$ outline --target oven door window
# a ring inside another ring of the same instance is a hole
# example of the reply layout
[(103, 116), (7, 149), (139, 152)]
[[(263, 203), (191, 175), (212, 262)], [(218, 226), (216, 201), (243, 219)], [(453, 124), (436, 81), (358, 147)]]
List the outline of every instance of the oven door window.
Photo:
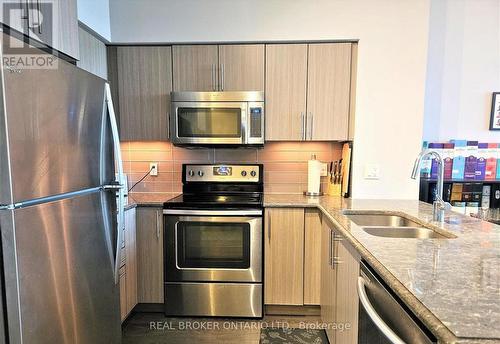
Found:
[(241, 130), (242, 118), (242, 113), (241, 108), (199, 108), (179, 107), (177, 110), (178, 132), (177, 133), (178, 137), (193, 138), (240, 138), (242, 135)]
[(177, 259), (178, 267), (187, 269), (192, 268), (219, 268), (248, 269), (250, 266), (250, 227), (249, 223), (221, 222), (177, 222)]

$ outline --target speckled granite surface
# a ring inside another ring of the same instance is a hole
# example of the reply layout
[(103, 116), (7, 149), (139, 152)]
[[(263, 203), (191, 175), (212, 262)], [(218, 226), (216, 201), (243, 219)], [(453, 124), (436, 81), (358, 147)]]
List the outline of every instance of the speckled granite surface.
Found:
[(162, 206), (164, 202), (178, 195), (178, 193), (134, 193), (136, 192), (128, 194), (128, 203), (125, 208), (126, 210), (138, 206), (150, 206), (155, 207)]
[(317, 207), (329, 218), (338, 229), (357, 249), (365, 260), (374, 267), (388, 284), (443, 343), (500, 343), (500, 226), (487, 222), (453, 213), (447, 213), (447, 221), (454, 224), (444, 223), (439, 228), (457, 237), (452, 239), (417, 239), (385, 238), (369, 235), (343, 215), (343, 210), (373, 210), (402, 212), (422, 221), (428, 222), (432, 221), (432, 206), (418, 201), (382, 200), (355, 200), (326, 196), (311, 199), (301, 195), (265, 195), (264, 207)]

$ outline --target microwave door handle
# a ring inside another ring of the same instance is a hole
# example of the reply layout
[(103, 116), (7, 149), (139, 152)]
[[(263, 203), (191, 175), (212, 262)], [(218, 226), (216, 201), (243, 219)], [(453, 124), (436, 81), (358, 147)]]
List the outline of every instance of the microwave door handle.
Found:
[(357, 286), (359, 299), (364, 309), (367, 313), (370, 318), (381, 332), (383, 333), (392, 344), (405, 344), (405, 342), (387, 325), (377, 312), (369, 300), (365, 290), (366, 284), (364, 277), (358, 276), (358, 284)]

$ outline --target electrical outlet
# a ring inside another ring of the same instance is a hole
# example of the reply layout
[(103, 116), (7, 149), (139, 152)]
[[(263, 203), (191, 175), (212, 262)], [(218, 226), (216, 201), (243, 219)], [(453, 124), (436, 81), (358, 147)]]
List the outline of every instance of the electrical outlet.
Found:
[(153, 162), (155, 163), (150, 163), (150, 173), (148, 173), (152, 176), (158, 176), (158, 162)]
[(328, 176), (328, 164), (326, 163), (321, 163), (321, 167), (320, 176), (325, 177), (323, 176)]
[(380, 178), (380, 165), (378, 164), (367, 164), (365, 165), (364, 174), (364, 178), (367, 179), (371, 179), (375, 180)]

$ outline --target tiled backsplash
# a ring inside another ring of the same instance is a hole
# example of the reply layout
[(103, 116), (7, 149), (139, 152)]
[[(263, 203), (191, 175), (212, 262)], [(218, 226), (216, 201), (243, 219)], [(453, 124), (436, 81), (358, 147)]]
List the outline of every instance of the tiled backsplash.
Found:
[(312, 154), (316, 154), (317, 159), (327, 162), (341, 158), (342, 143), (332, 142), (276, 142), (266, 143), (263, 149), (248, 148), (240, 149), (189, 149), (176, 147), (167, 142), (124, 142), (121, 147), (125, 173), (127, 173), (130, 187), (149, 171), (149, 162), (159, 162), (158, 177), (149, 176), (134, 188), (133, 192), (182, 192), (181, 172), (183, 163), (264, 163), (264, 175), (265, 191), (269, 193), (302, 193), (307, 187), (307, 162)]

